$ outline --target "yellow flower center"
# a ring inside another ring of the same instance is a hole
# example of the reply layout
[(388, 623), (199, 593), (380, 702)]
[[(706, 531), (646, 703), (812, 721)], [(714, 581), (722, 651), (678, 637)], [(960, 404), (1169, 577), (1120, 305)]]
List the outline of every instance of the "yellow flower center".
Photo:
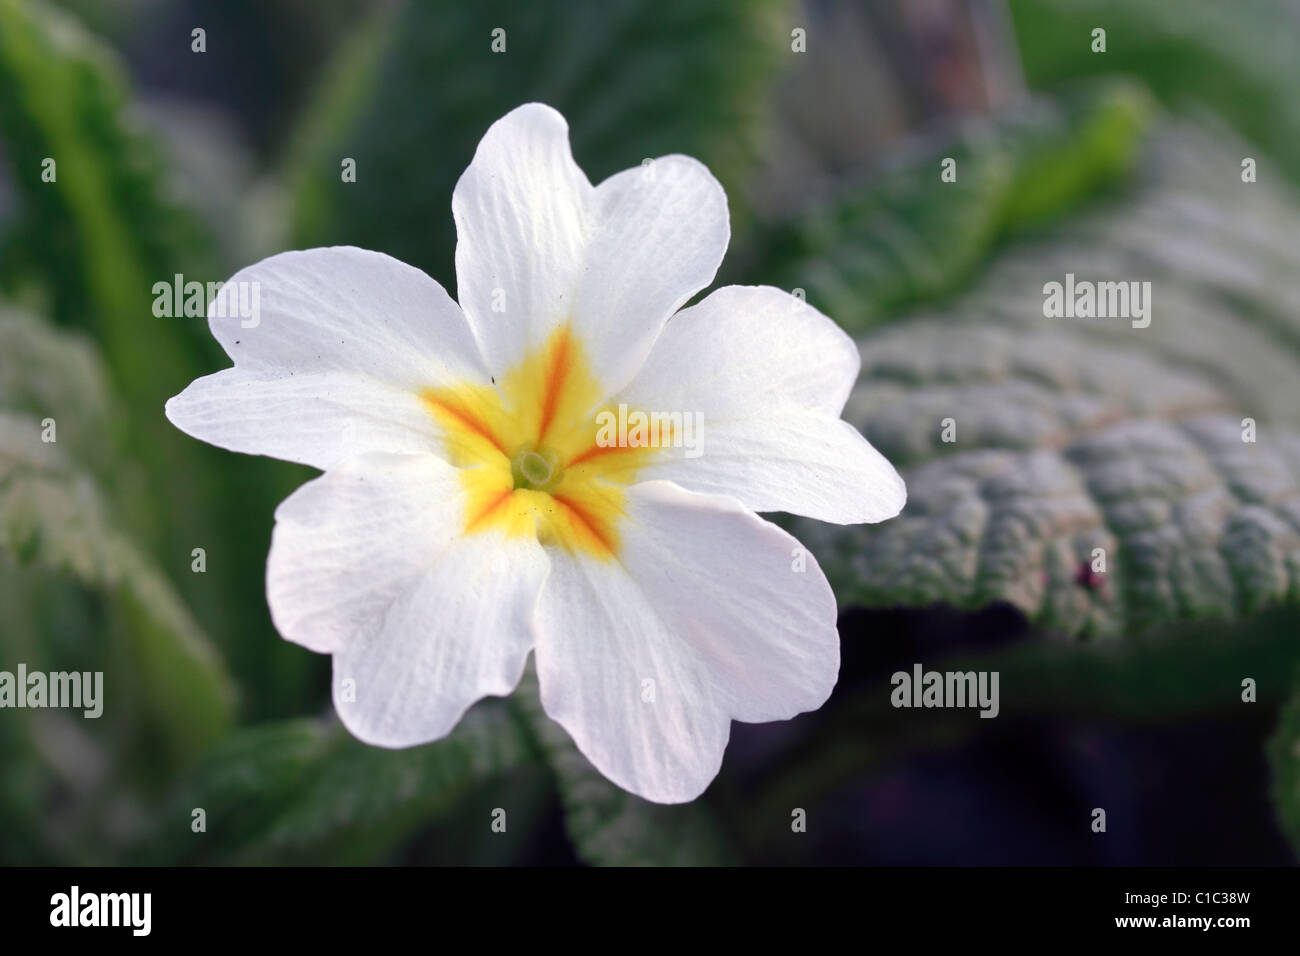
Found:
[(658, 449), (598, 442), (597, 405), (605, 395), (590, 368), (580, 341), (567, 325), (556, 330), (544, 345), (529, 354), (494, 387), (469, 384), (427, 389), (420, 396), (438, 422), (450, 461), (461, 468), (461, 481), (468, 495), (463, 529), (466, 534), (497, 528), (510, 536), (535, 534), (541, 543), (612, 560), (619, 551), (618, 523), (625, 510), (622, 488)]

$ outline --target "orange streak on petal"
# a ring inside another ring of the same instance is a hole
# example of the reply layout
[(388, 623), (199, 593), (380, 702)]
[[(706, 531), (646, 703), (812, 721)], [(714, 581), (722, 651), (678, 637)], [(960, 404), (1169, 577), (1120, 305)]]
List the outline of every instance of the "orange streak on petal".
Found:
[(604, 528), (600, 519), (594, 517), (572, 499), (558, 494), (552, 493), (553, 500), (566, 509), (580, 527), (589, 533), (601, 546), (609, 557), (615, 553), (615, 542), (613, 537), (612, 530)]
[(616, 445), (605, 445), (594, 444), (568, 461), (568, 466), (572, 467), (599, 457), (615, 454), (640, 451), (642, 449)]
[(478, 514), (466, 522), (465, 533), (469, 533), (473, 531), (504, 504), (509, 500), (513, 493), (513, 488), (506, 488), (496, 497), (490, 501)]
[(552, 347), (552, 352), (545, 374), (538, 439), (539, 443), (544, 439), (554, 418), (566, 382), (574, 366), (574, 357), (570, 332), (567, 326), (560, 330)]
[(424, 401), (432, 407), (436, 414), (444, 414), (465, 429), (487, 440), (502, 454), (507, 454), (503, 443), (484, 421), (466, 408), (451, 404), (432, 392), (427, 392), (422, 396)]

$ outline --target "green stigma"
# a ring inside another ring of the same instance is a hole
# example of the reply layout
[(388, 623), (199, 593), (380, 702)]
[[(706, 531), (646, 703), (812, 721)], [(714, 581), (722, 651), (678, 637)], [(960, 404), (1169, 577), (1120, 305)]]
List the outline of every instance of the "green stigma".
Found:
[(560, 471), (556, 457), (540, 450), (525, 448), (515, 455), (512, 461), (512, 472), (514, 488), (547, 491), (558, 482)]

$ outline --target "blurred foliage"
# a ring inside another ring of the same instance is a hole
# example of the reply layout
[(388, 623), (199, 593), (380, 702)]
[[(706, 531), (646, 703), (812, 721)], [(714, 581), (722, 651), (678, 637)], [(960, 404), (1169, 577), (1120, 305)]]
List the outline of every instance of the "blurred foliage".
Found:
[[(480, 781), (536, 759), (530, 740), (501, 700), (488, 700), (473, 708), (446, 739), (404, 752), (371, 747), (352, 738), (335, 721), (327, 727), (311, 720), (297, 720), (238, 731), (217, 747), (172, 798), (158, 820), (141, 858), (146, 862), (224, 864), (367, 863), (381, 857), (427, 822), (451, 811)], [(194, 809), (204, 809), (206, 831), (195, 831)], [(492, 816), (485, 810), (477, 823), (487, 830)]]
[[(110, 631), (127, 645), (124, 657), (133, 693), (119, 687), (113, 698), (149, 712), (147, 723), (163, 732), (172, 759), (198, 752), (225, 732), (232, 716), (233, 687), (198, 625), (149, 557), (112, 526), (94, 480), (64, 450), (84, 438), (91, 451), (102, 436), (91, 430), (115, 404), (104, 388), (104, 372), (83, 341), (59, 333), (18, 312), (0, 308), (0, 340), (9, 370), (0, 375), (0, 548), (12, 562), (66, 575), (110, 597), (121, 624)], [(42, 656), (22, 629), (26, 622), (14, 615), (6, 620), (5, 650), (37, 660)], [(45, 441), (46, 422), (54, 430)]]
[[(226, 364), (202, 319), (154, 316), (154, 283), (171, 283), (176, 273), (204, 283), (218, 279), (203, 224), (165, 194), (158, 150), (131, 119), (125, 84), (115, 58), (66, 15), (36, 0), (0, 0), (0, 131), (17, 200), (16, 215), (0, 225), (0, 285), (12, 295), (46, 309), (56, 322), (90, 331), (103, 354), (126, 415), (110, 423), (123, 434), (122, 458), (140, 467), (117, 485), (116, 503), (142, 543), (151, 548), (230, 658), (235, 672), (254, 692), (249, 699), (256, 715), (290, 712), (303, 702), (307, 668), (300, 655), (278, 641), (263, 614), (248, 615), (228, 595), (260, 593), (272, 508), (304, 471), (249, 458), (238, 462), (179, 433), (162, 416), (163, 402), (193, 379)], [(203, 576), (190, 574), (190, 553), (195, 546), (207, 549), (209, 568)], [(54, 183), (41, 179), (46, 157), (56, 160)]]
[[(783, 3), (772, 0), (700, 3), (695, 0), (611, 0), (598, 4), (521, 4), (505, 0), (453, 4), (402, 3), (361, 30), (326, 73), (330, 78), (305, 120), (287, 164), (296, 188), (291, 246), (350, 244), (382, 251), (418, 266), (452, 289), (455, 233), (450, 213), (451, 194), (484, 132), (495, 120), (522, 103), (539, 100), (560, 110), (568, 119), (574, 156), (593, 182), (657, 156), (681, 152), (704, 160), (727, 189), (735, 233), (746, 215), (740, 201), (745, 175), (755, 161), (766, 93), (782, 56), (789, 57), (788, 33), (781, 30)], [(341, 161), (356, 159), (356, 183), (341, 182)], [(505, 53), (493, 53), (494, 30), (504, 30)]]
[[(58, 10), (24, 0), (4, 0), (0, 7), (0, 129), (21, 203), (18, 220), (6, 232), (0, 265), (6, 289), (25, 293), (24, 283), (38, 283), (56, 320), (93, 329), (104, 351), (133, 392), (159, 386), (150, 373), (152, 360), (193, 366), (202, 355), (202, 340), (177, 325), (156, 329), (150, 349), (140, 349), (139, 313), (149, 314), (152, 284), (203, 249), (201, 228), (160, 194), (161, 167), (152, 146), (125, 121), (126, 91), (114, 58)], [(56, 161), (56, 182), (43, 180), (45, 158)]]
[[(283, 145), (283, 133), (291, 127), (316, 81), (326, 55), (376, 0), (111, 0), (61, 0), (63, 5), (130, 59), (143, 84), (154, 87), (153, 94), (214, 102), (241, 114), (243, 133), (260, 153), (270, 156)], [(207, 47), (201, 56), (190, 55), (193, 29), (203, 28)]]
[[(164, 399), (228, 362), (200, 320), (153, 316), (154, 282), (222, 279), (267, 246), (304, 246), (343, 243), (384, 250), (453, 285), (452, 190), (486, 127), (520, 102), (547, 101), (569, 118), (575, 157), (593, 180), (670, 151), (702, 158), (728, 189), (734, 238), (727, 279), (793, 287), (864, 340), (864, 374), (845, 414), (908, 473), (912, 499), (904, 517), (870, 529), (798, 525), (836, 584), (842, 604), (1015, 603), (1044, 638), (980, 655), (965, 647), (931, 666), (1000, 670), (1010, 719), (1081, 715), (1138, 722), (1223, 712), (1239, 700), (1241, 674), (1260, 674), (1260, 701), (1276, 704), (1295, 665), (1300, 389), (1294, 238), (1300, 208), (1269, 172), (1245, 188), (1237, 164), (1250, 148), (1209, 117), (1150, 123), (1157, 97), (1212, 106), (1295, 177), (1300, 164), (1283, 42), (1295, 5), (1189, 3), (1187, 21), (1157, 0), (1011, 0), (1030, 80), (1042, 86), (1089, 73), (1130, 72), (1146, 81), (1071, 84), (1001, 115), (931, 130), (870, 177), (845, 175), (830, 199), (780, 222), (761, 222), (748, 201), (801, 9), (783, 0), (619, 0), (598, 4), (356, 2), (226, 2), (205, 21), (213, 51), (178, 88), (219, 84), (263, 156), (280, 155), (253, 196), (255, 220), (181, 200), (174, 160), (141, 129), (116, 56), (60, 10), (37, 0), (0, 0), (0, 292), (23, 307), (0, 306), (0, 666), (105, 671), (111, 697), (99, 722), (43, 711), (0, 721), (0, 862), (238, 863), (502, 862), (528, 858), (558, 806), (571, 851), (590, 864), (713, 864), (768, 860), (790, 810), (912, 752), (954, 745), (982, 724), (948, 713), (900, 721), (883, 678), (839, 691), (824, 711), (784, 726), (755, 771), (729, 760), (709, 795), (686, 807), (650, 805), (605, 781), (541, 709), (531, 671), (510, 701), (481, 701), (445, 741), (403, 751), (369, 748), (314, 712), (328, 701), (327, 659), (276, 638), (263, 602), (265, 557), (274, 506), (308, 471), (213, 449), (174, 431), (161, 415)], [(1152, 325), (1041, 319), (1042, 282), (1081, 277), (1158, 279)], [(194, 7), (185, 2), (107, 6), (68, 0), (125, 49), (151, 21), (184, 51)], [(1299, 841), (1294, 700), (1271, 748), (1283, 825)], [(1106, 575), (1080, 574), (1093, 546), (1108, 548)], [(1107, 55), (1087, 51), (1097, 17), (1110, 29)], [(939, 420), (958, 418), (959, 445), (939, 442)], [(231, 37), (247, 38), (255, 69), (242, 70)], [(1261, 442), (1242, 445), (1239, 421), (1258, 419)], [(190, 574), (192, 548), (206, 549), (207, 573)], [(270, 63), (296, 25), (303, 44)], [(58, 443), (40, 442), (43, 419), (57, 420)], [(507, 834), (489, 829), (495, 808), (508, 810)], [(956, 159), (957, 182), (940, 181), (942, 158)], [(343, 158), (357, 160), (357, 182), (340, 181)], [(1047, 636), (1123, 636), (1125, 640), (1070, 642)], [(57, 181), (41, 180), (44, 158), (57, 159)], [(267, 204), (284, 182), (288, 213)], [(492, 52), (494, 29), (505, 29), (506, 55)], [(194, 808), (206, 811), (206, 832), (192, 830)]]
[[(1056, 640), (1022, 642), (983, 651), (926, 648), (926, 669), (947, 672), (991, 671), (1000, 674), (998, 726), (1046, 725), (1063, 720), (1134, 726), (1187, 722), (1208, 714), (1224, 717), (1242, 713), (1243, 677), (1256, 680), (1256, 707), (1277, 707), (1289, 696), (1289, 676), (1300, 663), (1300, 643), (1294, 640), (1296, 614), (1288, 609), (1274, 609), (1257, 615), (1250, 625), (1227, 634), (1218, 622), (1180, 623), (1125, 640), (1074, 644)], [(862, 775), (879, 772), (906, 757), (954, 748), (983, 730), (980, 719), (957, 708), (911, 711), (911, 719), (902, 720), (890, 703), (892, 667), (886, 667), (846, 697), (836, 696), (809, 731), (766, 771), (743, 781), (747, 799), (734, 801), (741, 812), (734, 822), (752, 859), (770, 853), (781, 839), (770, 823), (816, 795), (831, 793)], [(724, 775), (722, 786), (737, 786)]]
[[(1002, 240), (1059, 216), (1103, 188), (1121, 183), (1134, 163), (1151, 102), (1139, 87), (1116, 84), (1086, 88), (1061, 101), (1034, 100), (1023, 110), (993, 119), (971, 119), (955, 140), (920, 148), (865, 184), (844, 188), (843, 195), (769, 231), (764, 240), (763, 265), (753, 270), (768, 284), (803, 289), (808, 299), (851, 331), (860, 331), (903, 308), (960, 289)], [(939, 181), (945, 159), (955, 159), (955, 182)]]
[(224, 735), (232, 723), (236, 689), (199, 625), (146, 550), (120, 529), (101, 491), (121, 450), (109, 425), (122, 406), (109, 390), (107, 373), (87, 340), (0, 305), (0, 584), (4, 620), (0, 635), (0, 668), (12, 672), (20, 661), (31, 671), (105, 672), (101, 717), (88, 721), (51, 711), (6, 711), (0, 738), (0, 814), (6, 822), (0, 862), (29, 864), (91, 859), (104, 850), (111, 815), (167, 782), (178, 769)]
[[(1269, 745), (1269, 756), (1274, 776), (1273, 780), (1272, 797), (1285, 831), (1294, 846), (1300, 847), (1300, 679), (1295, 683), (1292, 695), (1282, 711), (1278, 728)], [(1294, 669), (1300, 677), (1300, 669)]]
[[(1300, 182), (1300, 102), (1294, 94), (1300, 79), (1300, 59), (1296, 52), (1296, 36), (1300, 28), (1300, 5), (1293, 0), (1112, 0), (1009, 0), (1027, 78), (1032, 85), (1052, 88), (1064, 80), (1103, 73), (1125, 73), (1139, 78), (1168, 105), (1180, 107), (1193, 103), (1208, 105), (1232, 122), (1248, 140), (1265, 149), (1293, 181)], [(1092, 30), (1106, 29), (1106, 52), (1092, 52)]]

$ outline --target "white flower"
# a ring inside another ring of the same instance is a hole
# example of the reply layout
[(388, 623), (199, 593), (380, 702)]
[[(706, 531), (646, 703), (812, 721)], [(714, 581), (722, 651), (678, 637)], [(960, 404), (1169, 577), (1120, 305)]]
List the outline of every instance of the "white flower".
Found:
[[(900, 512), (906, 491), (893, 467), (839, 416), (860, 365), (855, 344), (826, 317), (775, 287), (725, 287), (678, 313), (677, 309), (713, 280), (730, 235), (724, 190), (701, 163), (670, 155), (592, 186), (572, 158), (564, 118), (550, 107), (529, 103), (491, 126), (453, 194), (459, 305), (427, 274), (382, 254), (348, 247), (281, 253), (237, 273), (221, 295), (235, 297), (242, 282), (261, 291), (255, 326), (219, 297), (210, 310), (210, 329), (236, 364), (195, 382), (166, 404), (169, 420), (187, 433), (224, 448), (303, 463), (324, 470), (278, 507), (267, 570), (267, 596), (274, 623), (284, 638), (333, 656), (334, 706), (351, 733), (372, 744), (400, 748), (444, 737), (477, 699), (513, 691), (533, 651), (543, 706), (605, 777), (658, 803), (693, 800), (717, 774), (732, 721), (780, 721), (823, 704), (840, 668), (835, 599), (820, 569), (791, 536), (754, 513), (781, 510), (839, 523), (880, 521)], [(702, 455), (683, 447), (613, 447), (597, 442), (597, 415), (619, 408), (703, 416)]]

